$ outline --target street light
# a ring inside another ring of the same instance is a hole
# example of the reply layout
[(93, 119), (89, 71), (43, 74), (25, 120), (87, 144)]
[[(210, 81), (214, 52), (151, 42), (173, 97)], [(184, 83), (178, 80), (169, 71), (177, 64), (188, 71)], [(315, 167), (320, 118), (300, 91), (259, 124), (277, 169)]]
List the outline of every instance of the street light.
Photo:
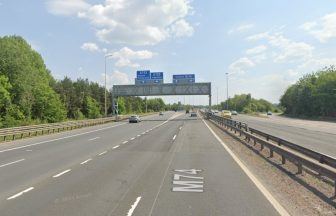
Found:
[(105, 58), (104, 57), (105, 61), (105, 79), (104, 77), (105, 83), (105, 94), (104, 99), (105, 97), (104, 101), (105, 111), (105, 117), (107, 117), (107, 85), (106, 87), (107, 83), (106, 84), (107, 69), (106, 71), (107, 65), (106, 67), (107, 63), (106, 65), (107, 58), (112, 56), (114, 54), (108, 54), (104, 56)]
[(226, 74), (227, 78), (226, 76), (227, 80), (226, 79), (227, 83), (227, 101), (226, 106), (227, 104), (227, 110), (229, 110), (229, 84), (228, 80), (229, 74), (227, 71)]

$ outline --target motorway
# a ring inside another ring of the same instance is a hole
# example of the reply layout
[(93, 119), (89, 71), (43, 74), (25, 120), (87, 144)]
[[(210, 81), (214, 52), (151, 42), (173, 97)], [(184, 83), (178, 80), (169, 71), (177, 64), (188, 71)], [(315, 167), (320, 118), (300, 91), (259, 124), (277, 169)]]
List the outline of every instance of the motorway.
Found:
[(281, 138), (294, 143), (316, 151), (322, 153), (335, 157), (336, 157), (336, 123), (319, 121), (304, 120), (278, 116), (262, 117), (257, 117), (245, 115), (239, 115), (237, 116), (233, 116), (233, 119), (247, 123), (249, 127), (251, 127)]
[(265, 190), (237, 160), (212, 133), (202, 119), (189, 117), (183, 113), (166, 112), (164, 116), (153, 115), (145, 117), (141, 123), (133, 124), (126, 122), (118, 122), (70, 131), (62, 133), (5, 143), (0, 145), (0, 216), (73, 215), (128, 215), (208, 215), (279, 215), (278, 203)]

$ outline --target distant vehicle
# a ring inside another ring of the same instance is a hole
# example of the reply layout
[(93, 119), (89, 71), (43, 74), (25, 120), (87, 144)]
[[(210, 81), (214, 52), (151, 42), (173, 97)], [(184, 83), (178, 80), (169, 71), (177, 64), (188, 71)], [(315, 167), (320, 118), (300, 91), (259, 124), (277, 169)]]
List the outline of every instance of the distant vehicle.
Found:
[(238, 112), (237, 111), (233, 111), (232, 110), (231, 115), (238, 115)]
[(227, 118), (231, 118), (232, 116), (231, 112), (228, 110), (223, 110), (221, 115), (223, 116), (221, 117)]
[(137, 115), (133, 115), (129, 117), (129, 123), (137, 123), (141, 122), (141, 120), (139, 116)]
[(160, 117), (161, 116), (165, 114), (162, 112), (159, 113)]
[(190, 117), (197, 117), (197, 113), (196, 112), (192, 112), (190, 115)]
[(272, 112), (268, 111), (267, 114), (268, 115), (272, 115)]
[(186, 110), (186, 114), (189, 114), (189, 110)]

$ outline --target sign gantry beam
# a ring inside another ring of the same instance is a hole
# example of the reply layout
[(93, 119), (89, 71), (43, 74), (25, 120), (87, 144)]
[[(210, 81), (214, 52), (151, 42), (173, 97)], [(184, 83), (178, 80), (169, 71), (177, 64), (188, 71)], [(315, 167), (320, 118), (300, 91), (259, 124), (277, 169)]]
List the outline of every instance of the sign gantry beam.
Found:
[(211, 83), (188, 83), (174, 84), (171, 83), (167, 84), (155, 84), (133, 85), (113, 85), (113, 93), (114, 97), (123, 96), (157, 96), (180, 95), (207, 95), (211, 96)]

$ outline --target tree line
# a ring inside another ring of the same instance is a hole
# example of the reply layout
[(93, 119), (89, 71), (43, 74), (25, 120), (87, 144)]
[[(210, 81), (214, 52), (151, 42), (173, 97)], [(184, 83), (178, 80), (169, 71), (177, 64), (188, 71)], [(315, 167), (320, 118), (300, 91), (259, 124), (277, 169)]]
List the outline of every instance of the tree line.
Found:
[(291, 115), (295, 116), (314, 117), (320, 116), (327, 117), (336, 117), (336, 69), (334, 66), (330, 66), (321, 70), (304, 76), (297, 82), (289, 87), (279, 101), (284, 108), (285, 113)]
[[(104, 116), (104, 99), (105, 89), (97, 83), (81, 78), (74, 81), (67, 77), (61, 80), (55, 80), (47, 68), (40, 54), (31, 48), (31, 47), (22, 37), (16, 36), (0, 37), (0, 127), (8, 127), (31, 124), (59, 122), (69, 119), (97, 118)], [(146, 103), (145, 99), (138, 97), (130, 97), (128, 98), (119, 98), (119, 110), (120, 114), (133, 113), (133, 112), (140, 113), (145, 112)], [(147, 111), (157, 111), (165, 109), (165, 105), (162, 99), (151, 99), (147, 100)], [(107, 100), (108, 114), (111, 115), (112, 111), (111, 91), (107, 91)]]
[(262, 99), (258, 99), (252, 98), (251, 94), (242, 94), (238, 95), (234, 95), (234, 97), (220, 103), (219, 105), (216, 105), (212, 108), (220, 110), (225, 110), (229, 109), (230, 110), (234, 110), (241, 113), (246, 113), (267, 112), (269, 111), (274, 112), (279, 112), (281, 111), (279, 107), (273, 104), (266, 100)]

